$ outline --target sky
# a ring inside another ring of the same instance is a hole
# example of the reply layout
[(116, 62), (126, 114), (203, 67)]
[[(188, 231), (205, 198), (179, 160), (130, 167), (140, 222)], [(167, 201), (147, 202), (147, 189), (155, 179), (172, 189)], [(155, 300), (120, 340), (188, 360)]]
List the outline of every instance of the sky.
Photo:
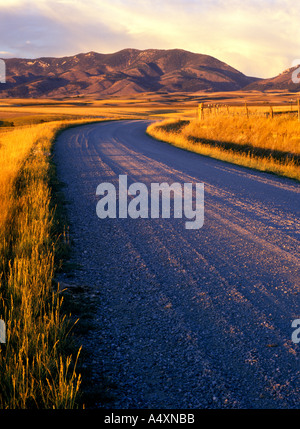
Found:
[(0, 0), (0, 58), (36, 58), (46, 56), (60, 57), (93, 51), (101, 53), (113, 53), (125, 48), (146, 49), (184, 49), (192, 52), (210, 55), (223, 61), (247, 75), (265, 78), (270, 78), (295, 65), (300, 57), (300, 2), (296, 0), (34, 0)]

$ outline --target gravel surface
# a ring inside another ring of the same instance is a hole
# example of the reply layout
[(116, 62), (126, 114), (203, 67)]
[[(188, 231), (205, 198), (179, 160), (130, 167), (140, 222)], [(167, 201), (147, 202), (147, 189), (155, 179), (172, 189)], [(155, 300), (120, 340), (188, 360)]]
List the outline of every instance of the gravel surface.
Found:
[[(159, 408), (163, 409), (210, 408), (299, 408), (300, 378), (300, 345), (291, 341), (291, 321), (300, 317), (299, 225), (300, 186), (294, 181), (242, 168), (184, 151), (154, 140), (145, 134), (147, 121), (118, 121), (84, 126), (67, 130), (57, 140), (55, 154), (60, 179), (65, 183), (73, 244), (71, 261), (78, 265), (71, 282), (83, 288), (82, 303), (92, 300), (95, 313), (94, 326), (82, 339), (92, 373), (90, 382), (94, 387), (102, 383), (103, 377), (110, 386), (111, 399), (95, 404), (100, 408)], [(200, 230), (185, 230), (185, 219), (99, 219), (96, 214), (96, 187), (101, 182), (117, 183), (119, 174), (127, 174), (129, 183), (142, 182), (149, 187), (151, 182), (205, 182), (205, 224)], [(62, 275), (60, 281), (71, 281)]]

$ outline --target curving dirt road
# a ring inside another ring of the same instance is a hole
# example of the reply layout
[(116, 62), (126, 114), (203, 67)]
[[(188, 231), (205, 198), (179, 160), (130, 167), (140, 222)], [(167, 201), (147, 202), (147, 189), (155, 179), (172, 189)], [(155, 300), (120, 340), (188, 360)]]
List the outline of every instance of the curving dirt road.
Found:
[[(111, 402), (97, 404), (101, 408), (299, 408), (300, 380), (300, 345), (291, 341), (293, 319), (300, 318), (300, 258), (299, 247), (300, 225), (300, 185), (293, 181), (235, 166), (187, 152), (154, 140), (145, 134), (147, 121), (121, 121), (89, 125), (67, 130), (57, 139), (55, 155), (60, 179), (67, 184), (65, 191), (69, 204), (72, 238), (74, 242), (72, 261), (82, 266), (75, 273), (74, 283), (90, 288), (96, 308), (95, 327), (84, 339), (84, 345), (90, 356), (93, 383), (100, 382), (102, 374), (113, 385)], [(154, 182), (205, 183), (205, 209), (204, 226), (196, 231), (184, 228), (185, 219), (98, 219), (96, 212), (97, 201), (96, 188), (102, 182), (110, 182), (116, 185), (120, 174), (128, 176), (128, 183), (141, 182), (149, 186)]]

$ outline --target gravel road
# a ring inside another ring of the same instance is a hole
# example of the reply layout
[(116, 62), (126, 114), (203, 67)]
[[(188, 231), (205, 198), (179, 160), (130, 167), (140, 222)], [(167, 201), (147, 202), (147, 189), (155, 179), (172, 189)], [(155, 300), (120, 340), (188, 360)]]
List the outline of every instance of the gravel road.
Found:
[[(100, 408), (159, 408), (163, 409), (234, 408), (299, 408), (300, 378), (300, 345), (291, 342), (291, 321), (300, 317), (300, 272), (299, 268), (300, 206), (300, 185), (294, 181), (228, 164), (185, 151), (154, 140), (145, 134), (147, 121), (120, 121), (88, 125), (67, 130), (60, 135), (56, 143), (55, 154), (60, 179), (66, 184), (65, 193), (67, 199), (73, 244), (72, 261), (81, 267), (74, 271), (72, 283), (84, 287), (92, 297), (95, 308), (95, 326), (83, 339), (83, 345), (88, 354), (92, 373), (91, 383), (98, 384), (103, 375), (113, 386), (111, 401), (96, 404)], [(149, 187), (152, 182), (205, 183), (205, 225), (199, 230), (185, 230), (185, 219), (98, 219), (95, 206), (99, 200), (95, 190), (102, 181), (117, 185), (119, 174), (128, 175), (128, 183), (141, 182)]]

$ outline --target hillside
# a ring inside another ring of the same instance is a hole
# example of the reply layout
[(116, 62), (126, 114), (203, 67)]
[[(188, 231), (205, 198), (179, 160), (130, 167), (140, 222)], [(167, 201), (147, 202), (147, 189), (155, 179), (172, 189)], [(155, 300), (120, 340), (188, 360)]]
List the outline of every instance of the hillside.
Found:
[(284, 71), (278, 75), (272, 78), (266, 79), (261, 79), (252, 83), (248, 85), (243, 89), (247, 90), (270, 91), (276, 91), (281, 90), (293, 92), (300, 92), (300, 83), (294, 83), (292, 79), (293, 72), (300, 68), (298, 67), (293, 67), (288, 69)]
[(6, 59), (7, 79), (6, 84), (0, 84), (0, 97), (10, 97), (19, 98), (28, 97), (32, 98), (78, 96), (91, 96), (96, 97), (117, 95), (124, 96), (137, 93), (158, 91), (166, 92), (227, 91), (238, 90), (256, 81), (256, 78), (248, 77), (226, 64), (210, 56), (199, 54), (177, 49), (169, 50), (147, 49), (149, 50), (126, 49), (112, 54), (102, 54), (94, 52), (84, 53), (73, 56), (59, 58), (49, 57), (34, 59)]

